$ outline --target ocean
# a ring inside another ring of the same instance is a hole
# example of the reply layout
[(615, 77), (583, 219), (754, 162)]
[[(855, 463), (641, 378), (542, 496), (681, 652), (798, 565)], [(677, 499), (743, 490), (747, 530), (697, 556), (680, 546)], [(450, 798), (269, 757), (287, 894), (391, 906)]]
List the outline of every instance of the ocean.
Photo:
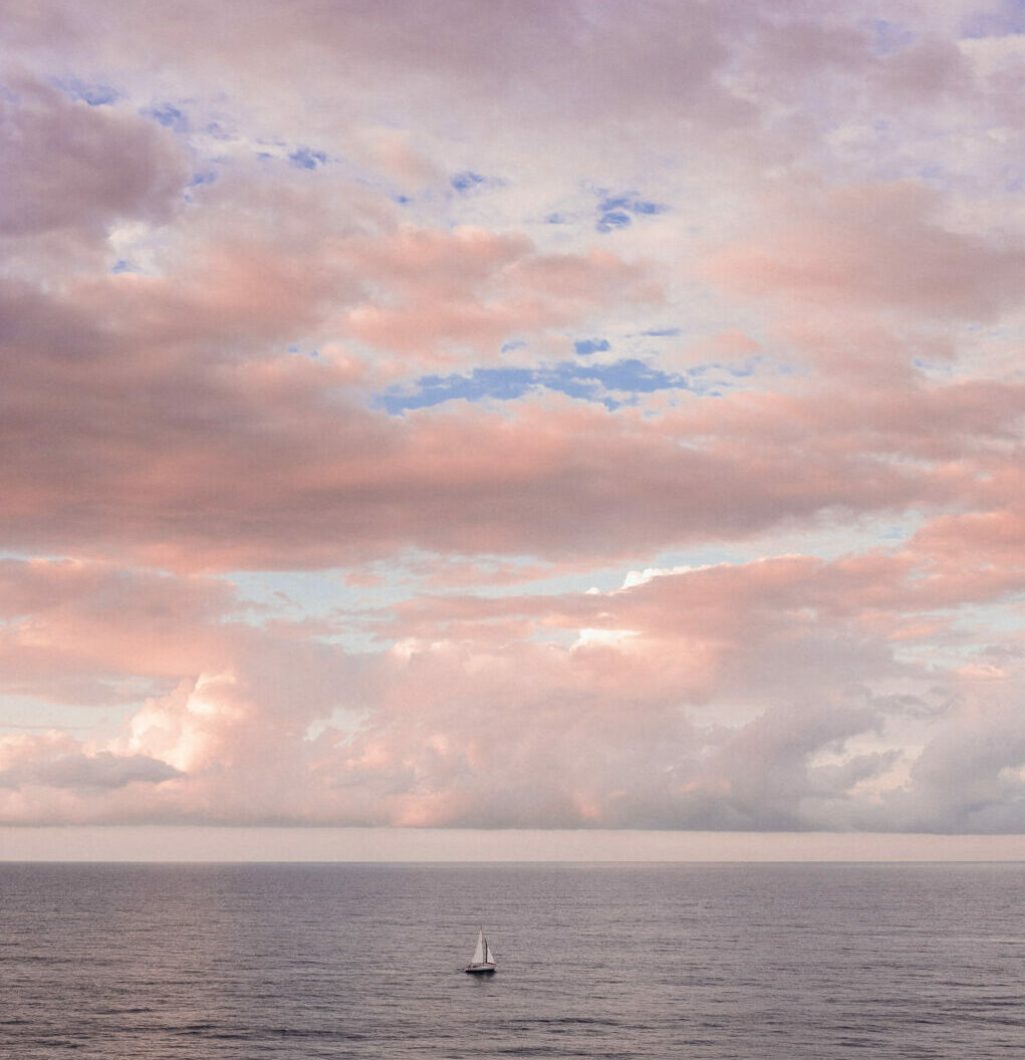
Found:
[[(1025, 1055), (1025, 865), (1019, 864), (158, 864), (40, 864), (0, 863), (0, 1056), (10, 1060), (51, 1060), (65, 1056), (101, 1060), (315, 1060), (319, 1058), (715, 1058), (719, 1060), (866, 1058), (988, 1058)], [(482, 922), (498, 960), (498, 973), (484, 980), (463, 974)]]

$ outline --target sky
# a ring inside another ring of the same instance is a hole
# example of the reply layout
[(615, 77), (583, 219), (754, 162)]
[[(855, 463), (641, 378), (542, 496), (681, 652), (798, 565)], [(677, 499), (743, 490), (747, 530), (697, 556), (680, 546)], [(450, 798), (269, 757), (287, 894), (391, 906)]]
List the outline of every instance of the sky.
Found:
[(1025, 212), (1025, 4), (1018, 0), (483, 0), (246, 0), (12, 0), (0, 19), (0, 857), (207, 855), (303, 857), (708, 856), (1020, 854), (1025, 824), (1025, 463)]

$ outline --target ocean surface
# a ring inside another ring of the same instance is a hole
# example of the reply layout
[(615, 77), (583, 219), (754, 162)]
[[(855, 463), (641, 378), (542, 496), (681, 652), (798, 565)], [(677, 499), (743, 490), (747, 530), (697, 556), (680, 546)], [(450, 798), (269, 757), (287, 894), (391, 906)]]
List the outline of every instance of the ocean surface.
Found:
[[(0, 863), (0, 1056), (14, 1060), (48, 1060), (65, 1056), (101, 1060), (314, 1060), (318, 1058), (770, 1058), (985, 1058), (1025, 1056), (1025, 865), (1019, 864), (149, 865)], [(483, 980), (463, 974), (482, 921), (498, 958), (498, 974)]]

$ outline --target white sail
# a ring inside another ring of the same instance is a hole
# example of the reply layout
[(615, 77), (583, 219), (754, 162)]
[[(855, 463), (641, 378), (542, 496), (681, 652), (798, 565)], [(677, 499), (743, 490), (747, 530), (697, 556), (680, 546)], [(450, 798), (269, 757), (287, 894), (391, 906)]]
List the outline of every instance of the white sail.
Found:
[(488, 941), (485, 936), (484, 941), (484, 962), (488, 964), (494, 964), (494, 958), (489, 945)]
[(483, 934), (482, 927), (479, 933), (471, 963), (473, 965), (484, 964), (486, 959), (485, 955), (487, 948), (487, 944)]

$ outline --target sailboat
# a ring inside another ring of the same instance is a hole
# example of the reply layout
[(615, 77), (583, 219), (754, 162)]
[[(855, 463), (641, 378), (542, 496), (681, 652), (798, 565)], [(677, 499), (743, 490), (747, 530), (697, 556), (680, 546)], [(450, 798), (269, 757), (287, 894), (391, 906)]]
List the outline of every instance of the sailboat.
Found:
[(469, 974), (483, 975), (494, 974), (496, 970), (495, 959), (481, 925), (471, 963), (465, 967), (465, 972)]

